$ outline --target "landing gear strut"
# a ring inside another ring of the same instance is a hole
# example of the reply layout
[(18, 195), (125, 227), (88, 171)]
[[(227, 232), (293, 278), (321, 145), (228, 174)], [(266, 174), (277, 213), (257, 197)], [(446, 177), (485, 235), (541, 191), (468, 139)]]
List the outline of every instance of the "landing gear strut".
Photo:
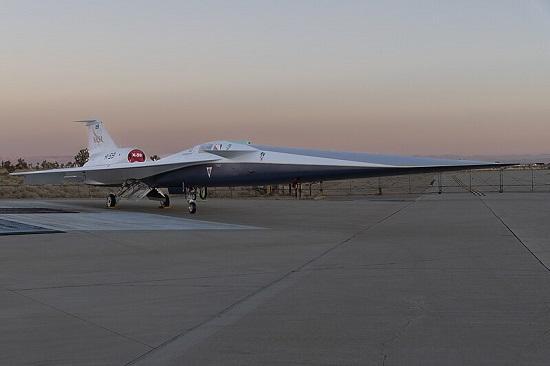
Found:
[(165, 208), (170, 207), (170, 198), (167, 193), (165, 193), (159, 189), (137, 179), (129, 179), (123, 183), (118, 192), (114, 194), (112, 193), (107, 196), (106, 205), (109, 209), (115, 207), (120, 199), (141, 199), (146, 198), (150, 200), (158, 201), (160, 204), (159, 208)]
[(202, 200), (206, 200), (206, 199), (208, 195), (208, 189), (205, 185), (205, 187), (202, 187), (199, 191), (199, 196)]

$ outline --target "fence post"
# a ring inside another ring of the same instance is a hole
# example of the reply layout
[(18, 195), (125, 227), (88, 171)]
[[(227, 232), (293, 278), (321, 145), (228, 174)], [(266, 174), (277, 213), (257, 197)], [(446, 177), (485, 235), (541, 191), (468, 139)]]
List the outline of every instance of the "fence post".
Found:
[(411, 177), (412, 176), (408, 175), (408, 193), (410, 194), (412, 193), (411, 184)]
[(500, 182), (499, 193), (503, 193), (503, 171), (505, 171), (501, 168), (500, 170), (499, 168), (499, 180)]
[(378, 195), (382, 195), (383, 194), (382, 189), (381, 183), (381, 179), (382, 178), (378, 177)]
[(443, 190), (442, 183), (442, 174), (440, 171), (438, 174), (438, 194), (442, 194)]
[(532, 163), (531, 165), (531, 174), (532, 172), (531, 177), (532, 178), (531, 185), (531, 192), (533, 192), (534, 191), (535, 175), (534, 165)]
[(469, 192), (472, 193), (472, 170), (469, 170)]

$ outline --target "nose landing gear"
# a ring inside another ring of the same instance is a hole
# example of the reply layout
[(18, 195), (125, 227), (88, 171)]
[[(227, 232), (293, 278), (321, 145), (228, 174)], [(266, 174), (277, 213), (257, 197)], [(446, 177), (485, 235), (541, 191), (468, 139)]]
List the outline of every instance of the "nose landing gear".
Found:
[(197, 206), (196, 202), (197, 196), (197, 189), (195, 188), (185, 188), (186, 200), (187, 198), (188, 205), (188, 209), (190, 214), (195, 214), (197, 210)]
[(196, 201), (190, 200), (188, 204), (189, 205), (188, 208), (190, 214), (195, 214), (197, 209)]

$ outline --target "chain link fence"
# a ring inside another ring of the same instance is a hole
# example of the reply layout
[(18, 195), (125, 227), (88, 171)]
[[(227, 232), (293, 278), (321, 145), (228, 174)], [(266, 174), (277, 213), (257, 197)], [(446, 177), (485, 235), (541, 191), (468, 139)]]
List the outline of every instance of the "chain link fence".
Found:
[(294, 198), (298, 197), (304, 199), (320, 197), (345, 197), (379, 195), (391, 195), (466, 192), (478, 193), (499, 192), (550, 192), (550, 169), (546, 166), (523, 166), (513, 168), (478, 170), (455, 172), (436, 173), (355, 179), (351, 180), (305, 183), (297, 186), (285, 185), (255, 187), (215, 188), (209, 189), (209, 197), (237, 198), (242, 197), (285, 197)]

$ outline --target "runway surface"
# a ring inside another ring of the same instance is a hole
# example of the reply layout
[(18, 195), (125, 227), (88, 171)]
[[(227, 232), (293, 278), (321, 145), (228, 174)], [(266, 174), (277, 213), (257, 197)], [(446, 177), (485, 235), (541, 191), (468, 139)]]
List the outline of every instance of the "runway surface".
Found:
[(434, 365), (547, 365), (550, 357), (550, 193), (488, 193), (484, 196), (466, 193), (372, 197), (368, 199), (330, 201), (254, 200), (211, 200), (200, 202), (197, 216), (187, 215), (185, 202), (175, 198), (173, 208), (161, 210), (152, 202), (124, 202), (114, 210), (104, 210), (102, 200), (0, 201), (0, 208), (54, 209), (67, 212), (36, 213), (0, 211), (0, 221), (59, 231), (45, 234), (3, 235), (0, 227), (0, 365)]

